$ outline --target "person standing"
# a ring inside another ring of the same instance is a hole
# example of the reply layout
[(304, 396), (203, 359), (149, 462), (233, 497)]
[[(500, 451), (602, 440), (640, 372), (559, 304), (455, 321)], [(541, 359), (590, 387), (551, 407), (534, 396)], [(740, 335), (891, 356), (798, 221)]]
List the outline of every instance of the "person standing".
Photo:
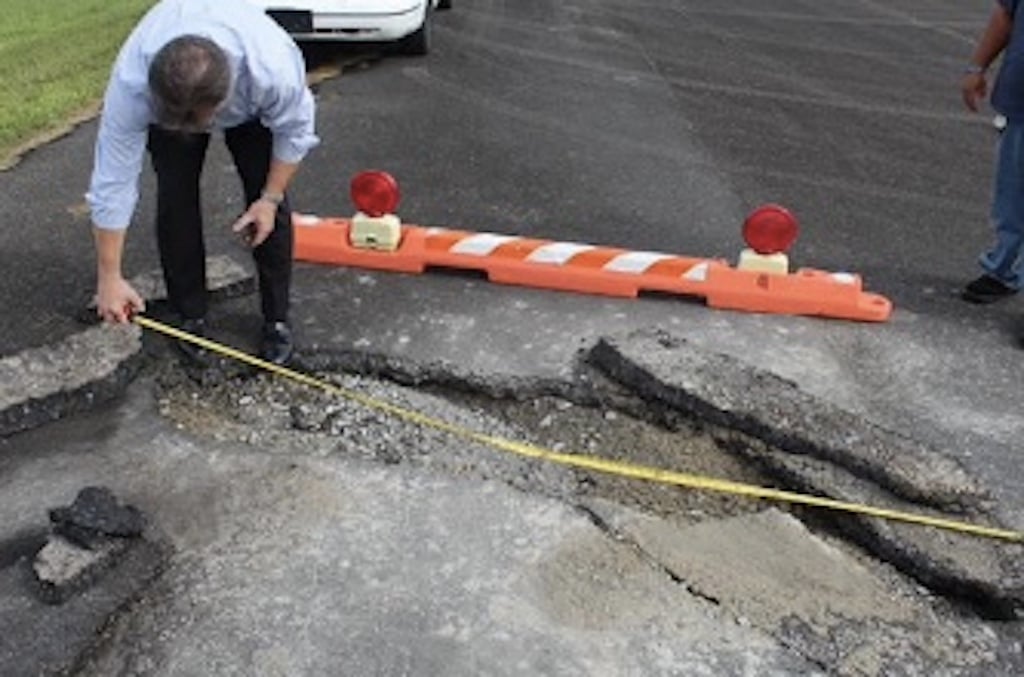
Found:
[[(320, 142), (315, 132), (315, 103), (307, 85), (303, 55), (291, 37), (266, 14), (246, 0), (161, 0), (146, 14), (124, 43), (114, 64), (103, 103), (87, 200), (91, 209), (97, 264), (96, 311), (104, 321), (119, 323), (144, 310), (143, 300), (122, 275), (121, 262), (126, 233), (138, 201), (140, 172), (147, 149), (156, 177), (156, 236), (169, 301), (184, 330), (203, 336), (208, 305), (199, 178), (212, 131), (222, 131), (242, 184), (246, 209), (231, 227), (251, 245), (258, 275), (263, 321), (259, 356), (280, 365), (290, 360), (294, 348), (289, 316), (293, 245), (293, 234), (287, 189), (307, 153)], [(189, 344), (180, 343), (184, 352), (199, 352)]]
[(1015, 21), (1021, 0), (997, 0), (984, 31), (965, 70), (961, 83), (962, 97), (967, 108), (976, 113), (980, 103), (989, 93), (987, 72), (998, 56), (1003, 55), (1002, 65), (991, 92), (991, 105), (1005, 122), (1000, 137), (991, 211), (991, 217), (995, 232), (995, 244), (978, 259), (984, 273), (964, 287), (962, 294), (964, 300), (975, 303), (990, 303), (1015, 295), (1022, 286), (1020, 258), (1024, 237), (1024, 21)]

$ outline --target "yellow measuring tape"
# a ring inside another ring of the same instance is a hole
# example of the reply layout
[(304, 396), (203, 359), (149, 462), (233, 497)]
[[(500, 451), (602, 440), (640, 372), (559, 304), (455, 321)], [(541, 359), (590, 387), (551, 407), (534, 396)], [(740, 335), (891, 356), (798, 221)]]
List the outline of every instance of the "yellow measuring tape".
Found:
[(286, 367), (269, 362), (222, 344), (189, 333), (149, 318), (137, 315), (132, 319), (140, 326), (195, 345), (297, 382), (387, 413), (418, 425), (439, 430), (460, 438), (526, 457), (618, 476), (683, 487), (779, 502), (817, 507), (941, 529), (1011, 542), (1024, 542), (1024, 533), (924, 515), (883, 508), (661, 469), (591, 456), (562, 453), (478, 432), (341, 387)]

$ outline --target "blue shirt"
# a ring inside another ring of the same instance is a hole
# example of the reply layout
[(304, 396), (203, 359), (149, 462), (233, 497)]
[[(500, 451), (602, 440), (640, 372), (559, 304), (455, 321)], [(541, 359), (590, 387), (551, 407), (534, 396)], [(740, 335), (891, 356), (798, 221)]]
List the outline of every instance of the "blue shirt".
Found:
[(127, 228), (138, 201), (138, 185), (150, 125), (156, 121), (148, 84), (149, 65), (160, 48), (179, 35), (192, 34), (209, 38), (226, 52), (232, 72), (231, 91), (213, 121), (213, 129), (226, 129), (257, 119), (273, 133), (273, 158), (288, 163), (298, 163), (319, 141), (314, 129), (315, 103), (307, 85), (303, 56), (292, 38), (261, 10), (246, 0), (163, 0), (150, 9), (125, 42), (115, 62), (104, 99), (95, 149), (94, 166), (87, 197), (95, 226), (118, 231)]
[(1013, 23), (1009, 42), (1005, 49), (999, 72), (991, 94), (991, 103), (994, 109), (1013, 121), (1024, 121), (1024, 21), (1016, 21), (1016, 14), (1021, 0), (997, 0), (1010, 15)]

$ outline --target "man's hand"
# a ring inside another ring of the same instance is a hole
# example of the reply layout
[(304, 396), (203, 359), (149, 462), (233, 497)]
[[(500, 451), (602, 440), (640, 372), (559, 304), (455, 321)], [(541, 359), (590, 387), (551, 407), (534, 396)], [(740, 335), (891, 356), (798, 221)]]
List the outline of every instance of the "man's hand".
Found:
[(131, 321), (132, 315), (145, 311), (145, 304), (142, 298), (121, 275), (101, 276), (97, 283), (97, 290), (95, 298), (97, 313), (102, 320), (112, 323), (125, 323)]
[(121, 261), (125, 237), (125, 229), (106, 229), (93, 226), (97, 260), (97, 288), (95, 298), (97, 313), (102, 320), (113, 323), (122, 323), (130, 321), (132, 314), (145, 311), (145, 305), (143, 299), (124, 279), (121, 273)]
[(251, 204), (247, 210), (232, 226), (232, 230), (242, 236), (244, 241), (251, 247), (256, 248), (267, 239), (274, 229), (275, 225), (275, 218), (278, 205), (268, 200), (261, 198)]
[(970, 111), (975, 112), (979, 111), (979, 103), (986, 98), (988, 91), (987, 81), (984, 73), (968, 73), (963, 76), (961, 83), (961, 91), (963, 100), (965, 105)]

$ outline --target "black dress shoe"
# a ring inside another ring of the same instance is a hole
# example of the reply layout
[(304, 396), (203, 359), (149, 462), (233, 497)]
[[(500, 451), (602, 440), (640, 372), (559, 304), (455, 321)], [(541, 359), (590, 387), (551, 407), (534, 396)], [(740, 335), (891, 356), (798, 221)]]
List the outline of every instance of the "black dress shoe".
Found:
[(262, 332), (262, 340), (260, 352), (260, 357), (264, 360), (277, 365), (285, 365), (292, 357), (294, 350), (292, 331), (288, 324), (284, 322), (271, 322), (264, 324)]
[(999, 280), (988, 275), (983, 275), (967, 285), (962, 292), (961, 297), (966, 301), (978, 304), (989, 304), (1017, 294), (1017, 289), (1004, 284)]
[[(190, 366), (207, 367), (212, 361), (212, 356), (208, 350), (186, 340), (180, 339), (175, 342), (178, 350)], [(189, 334), (207, 339), (205, 318), (200, 318), (183, 319), (180, 323), (180, 329)]]

